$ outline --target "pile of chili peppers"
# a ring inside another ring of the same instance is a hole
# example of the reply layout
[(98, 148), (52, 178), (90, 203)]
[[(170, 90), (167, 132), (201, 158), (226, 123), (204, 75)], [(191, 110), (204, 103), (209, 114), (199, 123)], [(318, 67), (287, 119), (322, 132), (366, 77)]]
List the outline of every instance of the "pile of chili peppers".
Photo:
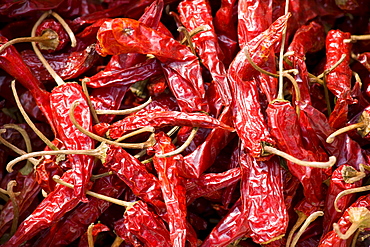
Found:
[(2, 0), (0, 7), (0, 246), (122, 246), (232, 246), (301, 247), (314, 246), (357, 247), (370, 246), (370, 6), (367, 0), (107, 0), (56, 0), (44, 1)]

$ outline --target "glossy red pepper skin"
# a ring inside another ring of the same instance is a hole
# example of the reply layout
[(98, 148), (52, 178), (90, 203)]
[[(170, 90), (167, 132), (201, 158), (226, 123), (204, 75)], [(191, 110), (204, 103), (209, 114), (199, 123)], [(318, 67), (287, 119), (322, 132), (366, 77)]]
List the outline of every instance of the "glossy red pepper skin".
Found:
[(116, 173), (119, 178), (125, 182), (128, 187), (139, 197), (147, 203), (156, 207), (157, 211), (163, 213), (165, 210), (165, 205), (163, 202), (163, 197), (158, 179), (152, 174), (148, 172), (143, 164), (138, 160), (129, 154), (123, 149), (119, 147), (114, 146), (110, 146), (107, 152), (107, 157), (106, 161), (104, 165)]
[[(58, 136), (63, 143), (66, 149), (72, 150), (93, 149), (95, 144), (95, 141), (78, 130), (72, 123), (69, 116), (69, 111), (72, 104), (77, 100), (79, 103), (75, 110), (75, 117), (77, 122), (86, 130), (92, 131), (92, 121), (90, 111), (84, 94), (80, 85), (76, 83), (66, 83), (62, 85), (54, 88), (50, 96), (50, 105), (53, 110), (52, 113)], [(85, 191), (91, 176), (94, 163), (94, 157), (85, 155), (69, 155), (68, 158), (73, 168), (74, 175), (74, 192), (76, 196), (85, 202), (87, 202)]]
[[(51, 112), (49, 101), (49, 97), (50, 93), (44, 90), (43, 84), (35, 77), (31, 71), (26, 65), (22, 58), (16, 49), (12, 45), (6, 49), (0, 54), (0, 67), (9, 74), (16, 79), (26, 88), (30, 91), (38, 106), (45, 116), (55, 133), (55, 127), (53, 123), (53, 118)], [(8, 41), (5, 37), (0, 36), (0, 42), (4, 43)]]
[(350, 39), (351, 33), (343, 32), (339, 30), (332, 30), (327, 33), (326, 39), (326, 55), (327, 61), (325, 65), (325, 69), (330, 69), (334, 64), (340, 60), (342, 53), (346, 55), (345, 59), (331, 72), (326, 76), (326, 81), (328, 89), (339, 99), (345, 92), (350, 90), (351, 86), (351, 81), (352, 71), (349, 66), (350, 61), (351, 57), (351, 51), (352, 43), (344, 43), (344, 39)]
[(352, 204), (355, 199), (356, 195), (354, 194), (347, 195), (341, 198), (337, 203), (338, 207), (342, 212), (337, 212), (334, 207), (334, 202), (337, 195), (341, 192), (345, 190), (358, 187), (362, 185), (362, 180), (358, 181), (354, 183), (349, 183), (345, 181), (344, 175), (344, 169), (349, 166), (343, 165), (335, 170), (330, 178), (330, 182), (326, 197), (324, 211), (324, 220), (323, 224), (324, 228), (323, 236), (334, 228), (332, 228), (334, 222), (337, 222), (343, 214), (343, 211)]
[[(74, 196), (73, 190), (66, 187), (62, 185), (57, 185), (54, 191), (52, 192), (44, 199), (42, 201), (28, 218), (23, 221), (19, 226), (16, 232), (10, 240), (2, 246), (19, 246), (26, 241), (30, 239), (36, 235), (42, 230), (49, 227), (57, 221), (66, 213), (74, 208), (80, 201), (79, 199)], [(68, 183), (73, 184), (73, 172), (68, 171), (63, 174), (61, 179)], [(59, 207), (55, 207), (56, 204)]]
[[(186, 46), (182, 45), (175, 40), (155, 30), (150, 28), (135, 20), (122, 18), (106, 22), (102, 25), (98, 33), (98, 52), (102, 55), (116, 55), (124, 53), (130, 53), (153, 54), (161, 61), (171, 92), (175, 95), (182, 110), (187, 112), (202, 111), (208, 112), (208, 104), (205, 98), (205, 92), (202, 79), (201, 78), (199, 62)], [(151, 42), (156, 39), (158, 42)], [(190, 102), (189, 97), (193, 97)]]
[(299, 27), (294, 35), (293, 39), (288, 48), (286, 52), (294, 52), (294, 54), (287, 57), (292, 63), (292, 67), (298, 70), (298, 75), (294, 76), (298, 84), (301, 96), (301, 100), (308, 104), (312, 104), (310, 95), (309, 80), (306, 62), (305, 61), (306, 57), (305, 56), (307, 53), (316, 52), (322, 49), (325, 45), (324, 27), (318, 22), (313, 21), (306, 25)]
[[(264, 142), (273, 144), (273, 142), (268, 131), (261, 109), (257, 87), (257, 80), (251, 76), (259, 73), (246, 61), (244, 50), (241, 50), (238, 54), (230, 66), (228, 73), (228, 77), (231, 89), (234, 96), (233, 103), (233, 122), (237, 133), (243, 141), (246, 150), (254, 157), (262, 159), (266, 159), (266, 157), (261, 157), (262, 150), (261, 143)], [(254, 62), (259, 66), (263, 65), (266, 60), (265, 59), (270, 54), (270, 50), (280, 39), (285, 25), (290, 15), (287, 15), (280, 18), (276, 21), (264, 32), (249, 42), (247, 46)]]
[(134, 130), (148, 126), (152, 126), (158, 128), (166, 126), (186, 126), (208, 128), (221, 128), (228, 131), (233, 131), (233, 128), (224, 124), (216, 119), (213, 118), (203, 113), (189, 113), (173, 111), (148, 111), (144, 114), (137, 113), (137, 114), (129, 116), (123, 119), (112, 124), (109, 129), (109, 136), (114, 139), (118, 138), (123, 135), (126, 131)]
[(258, 161), (249, 155), (242, 152), (240, 157), (240, 161), (242, 173), (241, 186), (241, 193), (244, 211), (248, 211), (247, 223), (251, 231), (250, 236), (255, 243), (266, 243), (283, 237), (286, 233), (288, 225), (288, 217), (286, 207), (284, 203), (283, 184), (283, 174), (277, 157), (273, 157), (267, 161)]
[[(301, 136), (297, 114), (289, 102), (283, 101), (276, 101), (276, 102), (269, 104), (267, 111), (268, 121), (271, 135), (275, 138), (278, 149), (287, 153), (299, 159), (310, 161), (327, 161), (329, 157), (323, 157), (304, 147)], [(290, 172), (299, 179), (304, 189), (305, 201), (312, 205), (317, 210), (323, 205), (324, 193), (322, 183), (327, 177), (323, 170), (323, 169), (300, 166), (288, 161), (287, 162)], [(308, 215), (311, 213), (304, 212)], [(310, 174), (309, 178), (306, 174)]]
[[(186, 198), (185, 196), (186, 192), (184, 184), (184, 179), (179, 176), (177, 167), (179, 167), (178, 163), (183, 163), (181, 154), (169, 157), (161, 158), (154, 156), (153, 159), (153, 164), (157, 172), (164, 200), (167, 210), (171, 244), (173, 246), (185, 246), (187, 231), (187, 224), (186, 215), (187, 211), (186, 206)], [(172, 139), (163, 132), (156, 134), (156, 143), (154, 147), (156, 154), (162, 154), (174, 151), (175, 147), (172, 143)]]
[[(92, 231), (92, 234), (95, 245), (96, 244), (95, 242), (97, 238), (99, 233), (104, 232), (110, 231), (110, 230), (106, 225), (99, 223), (95, 224), (94, 224)], [(81, 236), (78, 247), (83, 247), (88, 246), (88, 237), (86, 232), (85, 234)]]
[[(70, 244), (86, 232), (88, 226), (92, 223), (96, 222), (100, 215), (111, 206), (111, 203), (91, 196), (88, 203), (84, 203), (79, 205), (69, 214), (52, 226), (47, 234), (38, 239), (37, 246), (67, 246)], [(127, 187), (117, 176), (113, 175), (101, 178), (95, 182), (91, 189), (91, 191), (111, 197), (118, 198), (124, 191)], [(107, 171), (107, 168), (102, 168), (98, 173), (103, 173)]]
[[(178, 6), (181, 21), (188, 30), (192, 30), (202, 25), (206, 26), (209, 30), (200, 33), (191, 38), (197, 50), (197, 53), (202, 62), (211, 73), (213, 80), (216, 85), (224, 106), (228, 106), (231, 104), (232, 98), (226, 75), (226, 70), (222, 61), (223, 59), (223, 54), (220, 47), (219, 47), (217, 38), (213, 24), (211, 9), (208, 2), (204, 0), (187, 0), (181, 2)], [(218, 110), (217, 117), (219, 114), (220, 110)]]
[(172, 246), (171, 244), (169, 232), (160, 217), (151, 211), (143, 201), (139, 201), (130, 208), (124, 213), (124, 218), (120, 220), (115, 222), (114, 229), (118, 236), (126, 240), (127, 234), (131, 234), (137, 238), (146, 246)]

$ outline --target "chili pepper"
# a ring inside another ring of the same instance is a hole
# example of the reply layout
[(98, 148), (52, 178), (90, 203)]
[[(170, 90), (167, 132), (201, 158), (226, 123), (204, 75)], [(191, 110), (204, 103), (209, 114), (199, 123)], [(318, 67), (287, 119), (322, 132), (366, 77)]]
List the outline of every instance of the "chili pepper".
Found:
[(146, 246), (170, 246), (170, 236), (168, 231), (164, 223), (155, 213), (151, 212), (146, 204), (142, 201), (138, 201), (131, 208), (127, 209), (124, 215), (124, 218), (120, 220), (115, 222), (114, 230), (121, 238), (126, 239), (127, 232), (133, 235), (137, 238)]
[(59, 42), (58, 47), (53, 50), (46, 50), (47, 52), (51, 52), (58, 51), (64, 48), (69, 41), (70, 41), (69, 37), (67, 33), (61, 24), (53, 19), (46, 19), (39, 25), (36, 31), (36, 35), (39, 36), (41, 36), (43, 31), (47, 29), (51, 29), (57, 33)]
[[(233, 102), (233, 120), (236, 131), (242, 140), (249, 153), (254, 157), (258, 157), (262, 159), (261, 155), (262, 151), (261, 143), (264, 142), (274, 144), (268, 132), (259, 102), (256, 79), (250, 77), (255, 73), (253, 68), (249, 63), (245, 63), (245, 58), (244, 51), (240, 51), (230, 66), (228, 73), (228, 77), (234, 97)], [(265, 55), (269, 53), (269, 51), (280, 38), (289, 15), (280, 18), (276, 21), (264, 32), (249, 42), (248, 44), (251, 54), (256, 54), (253, 58), (258, 66), (263, 64)], [(249, 79), (243, 79), (248, 75)]]
[(203, 113), (190, 113), (171, 111), (152, 111), (147, 111), (145, 116), (139, 113), (135, 115), (129, 116), (123, 119), (112, 124), (109, 129), (109, 136), (114, 139), (118, 138), (128, 131), (137, 129), (148, 126), (151, 126), (159, 128), (170, 125), (175, 126), (181, 125), (194, 127), (211, 128), (221, 128), (225, 130), (232, 131), (232, 128), (213, 118)]
[(320, 50), (324, 47), (325, 43), (324, 30), (323, 26), (317, 22), (313, 21), (306, 25), (299, 27), (294, 36), (292, 41), (287, 49), (287, 53), (295, 53), (292, 55), (287, 57), (292, 63), (292, 67), (298, 70), (298, 74), (295, 78), (298, 84), (301, 95), (301, 100), (307, 103), (307, 104), (311, 104), (311, 99), (309, 90), (309, 77), (305, 60), (306, 53), (316, 52)]
[[(109, 231), (111, 230), (105, 225), (100, 223), (93, 225), (92, 233), (91, 234), (93, 238), (93, 242), (95, 242), (99, 233)], [(88, 237), (87, 233), (83, 235), (82, 235), (81, 239), (80, 237), (79, 245), (77, 246), (82, 247), (88, 246)]]
[(326, 39), (326, 53), (327, 61), (325, 65), (325, 70), (332, 68), (341, 58), (342, 54), (345, 54), (346, 56), (342, 62), (333, 70), (326, 75), (326, 83), (328, 88), (337, 98), (341, 98), (341, 97), (345, 92), (350, 90), (351, 82), (351, 78), (352, 72), (349, 66), (350, 58), (350, 53), (352, 45), (349, 43), (344, 43), (344, 40), (350, 38), (350, 33), (345, 33), (338, 30), (332, 30), (327, 33)]
[[(75, 111), (75, 115), (78, 122), (85, 129), (91, 131), (92, 127), (90, 111), (80, 85), (76, 83), (66, 83), (54, 88), (50, 96), (50, 104), (53, 110), (53, 116), (54, 122), (57, 127), (57, 132), (65, 147), (70, 150), (93, 149), (94, 147), (94, 140), (79, 131), (72, 123), (68, 113), (73, 102), (78, 101), (80, 102)], [(83, 155), (69, 155), (68, 158), (73, 168), (74, 174), (74, 192), (76, 196), (86, 202), (85, 192), (87, 184), (91, 176), (94, 163), (94, 157)]]
[[(161, 62), (171, 90), (177, 99), (179, 105), (182, 110), (187, 112), (202, 111), (208, 112), (208, 105), (205, 99), (205, 92), (202, 80), (200, 74), (200, 67), (196, 57), (184, 46), (173, 39), (143, 25), (139, 22), (129, 19), (115, 19), (109, 22), (105, 22), (101, 27), (98, 33), (98, 45), (97, 50), (102, 55), (114, 55), (132, 52), (144, 54), (152, 54), (158, 58)], [(159, 40), (155, 44), (151, 40)], [(178, 89), (181, 84), (181, 91)], [(188, 97), (192, 98), (191, 102)]]
[(197, 198), (207, 194), (221, 189), (232, 185), (236, 183), (240, 180), (241, 173), (240, 168), (234, 168), (222, 173), (212, 173), (202, 174), (199, 178), (195, 178), (187, 179), (185, 185), (187, 197), (187, 204), (190, 204)]
[(348, 115), (348, 109), (349, 105), (353, 103), (353, 100), (351, 96), (349, 91), (347, 91), (342, 94), (340, 98), (338, 98), (334, 109), (332, 113), (330, 114), (329, 121), (330, 126), (336, 129), (343, 127), (347, 121)]
[[(342, 212), (336, 211), (334, 207), (334, 202), (337, 195), (341, 192), (348, 189), (359, 187), (362, 183), (360, 175), (355, 169), (350, 166), (342, 165), (335, 170), (332, 175), (330, 180), (330, 184), (327, 193), (324, 210), (324, 229), (323, 236), (332, 229), (332, 224), (337, 221), (342, 216)], [(353, 201), (356, 195), (352, 194), (342, 198), (338, 202), (338, 206), (340, 209), (344, 209), (348, 207)], [(352, 180), (356, 177), (356, 181)], [(366, 175), (362, 172), (363, 176)]]
[[(304, 148), (301, 138), (297, 115), (294, 109), (289, 102), (279, 101), (275, 101), (274, 103), (270, 104), (266, 112), (268, 116), (269, 122), (268, 122), (271, 134), (275, 139), (277, 143), (277, 147), (281, 150), (290, 154), (299, 159), (312, 160), (320, 160), (322, 157), (311, 151)], [(322, 191), (322, 183), (327, 177), (322, 169), (318, 168), (304, 167), (296, 165), (290, 161), (287, 162), (290, 172), (299, 179), (304, 189), (305, 200), (311, 205), (316, 208), (320, 208), (322, 205), (324, 197), (324, 191)], [(303, 202), (300, 207), (305, 207)], [(304, 212), (307, 214), (305, 215), (310, 215), (311, 213)], [(305, 176), (309, 173), (310, 177)]]
[[(87, 227), (92, 223), (96, 221), (99, 217), (112, 203), (91, 196), (88, 203), (80, 204), (71, 212), (51, 227), (48, 233), (38, 240), (37, 246), (66, 246), (70, 244), (75, 240), (86, 232)], [(112, 197), (117, 198), (122, 194), (127, 187), (125, 185), (118, 177), (111, 175), (98, 179), (94, 184), (92, 188), (93, 191), (100, 194)], [(108, 170), (104, 167), (98, 171), (102, 174)]]
[[(41, 82), (34, 76), (30, 70), (26, 65), (17, 51), (12, 45), (6, 49), (0, 54), (0, 67), (5, 71), (18, 80), (23, 86), (29, 90), (43, 114), (44, 114), (52, 128), (55, 132), (55, 127), (53, 123), (53, 119), (51, 115), (51, 110), (49, 104), (49, 92), (45, 91), (43, 86)], [(0, 36), (0, 42), (3, 43), (7, 42), (5, 37)]]
[(163, 201), (163, 197), (160, 189), (160, 185), (158, 179), (152, 174), (148, 172), (141, 162), (129, 154), (123, 149), (119, 147), (114, 146), (110, 146), (107, 152), (107, 156), (106, 161), (104, 165), (115, 172), (120, 179), (124, 181), (127, 185), (134, 193), (136, 195), (144, 200), (145, 202), (155, 206), (158, 212), (162, 212), (165, 208)]
[[(243, 204), (243, 210), (248, 212), (247, 223), (251, 231), (250, 236), (255, 243), (268, 243), (276, 240), (284, 236), (288, 226), (288, 221), (287, 214), (284, 202), (282, 173), (278, 158), (274, 157), (267, 161), (258, 161), (247, 154), (242, 152), (240, 158), (240, 163), (242, 172), (241, 187), (241, 192)], [(269, 211), (265, 209), (269, 207)]]
[[(19, 246), (26, 241), (33, 237), (43, 229), (49, 227), (59, 219), (66, 213), (72, 209), (78, 204), (80, 200), (74, 196), (73, 190), (70, 189), (62, 185), (57, 185), (54, 191), (49, 194), (38, 206), (32, 214), (25, 220), (21, 223), (16, 232), (10, 240), (2, 246)], [(63, 175), (62, 179), (69, 183), (73, 182), (73, 171), (66, 171)], [(59, 207), (55, 207), (56, 204)]]
[(369, 71), (370, 71), (370, 65), (369, 61), (370, 57), (370, 52), (367, 52), (360, 54), (357, 56), (357, 60)]
[(247, 224), (245, 224), (247, 215), (243, 210), (242, 201), (238, 200), (225, 216), (219, 222), (216, 227), (213, 228), (211, 232), (203, 242), (201, 246), (203, 247), (212, 246), (226, 246), (236, 240), (242, 237), (249, 236), (250, 230)]
[[(182, 162), (182, 155), (176, 155), (171, 157), (161, 158), (154, 156), (153, 159), (153, 163), (158, 175), (159, 180), (165, 204), (167, 209), (171, 243), (174, 246), (185, 246), (187, 226), (186, 225), (186, 199), (185, 194), (186, 192), (183, 179), (178, 175), (177, 164)], [(154, 149), (157, 155), (171, 152), (176, 149), (172, 143), (171, 139), (162, 132), (156, 134), (156, 144), (154, 145)]]
[(215, 15), (214, 19), (214, 23), (215, 29), (220, 47), (224, 55), (223, 61), (226, 67), (228, 67), (237, 53), (237, 31), (229, 26), (234, 26), (237, 22), (237, 16), (234, 11), (237, 1), (233, 0), (221, 0), (221, 5)]
[(191, 37), (197, 49), (197, 53), (202, 61), (202, 63), (209, 70), (216, 85), (224, 106), (230, 106), (232, 99), (226, 76), (226, 70), (224, 64), (222, 63), (223, 55), (218, 43), (217, 37), (215, 31), (212, 21), (211, 9), (207, 1), (203, 0), (187, 0), (180, 3), (178, 7), (181, 21), (189, 31), (201, 26), (205, 26), (209, 29)]

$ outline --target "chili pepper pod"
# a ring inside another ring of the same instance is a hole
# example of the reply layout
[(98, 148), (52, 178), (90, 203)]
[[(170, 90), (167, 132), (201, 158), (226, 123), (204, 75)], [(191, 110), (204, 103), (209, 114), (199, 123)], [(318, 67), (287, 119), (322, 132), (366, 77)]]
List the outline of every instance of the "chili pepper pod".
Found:
[[(50, 96), (50, 104), (53, 110), (53, 116), (59, 138), (63, 141), (65, 148), (71, 150), (94, 149), (95, 141), (78, 130), (71, 121), (69, 114), (70, 109), (75, 101), (80, 102), (74, 112), (76, 120), (83, 128), (92, 131), (92, 121), (90, 111), (84, 94), (80, 85), (76, 83), (66, 83), (54, 88)], [(74, 191), (76, 196), (86, 202), (87, 202), (87, 198), (85, 196), (86, 187), (91, 176), (94, 163), (94, 158), (91, 156), (75, 154), (77, 155), (69, 155), (68, 158), (73, 168), (74, 174)]]
[(142, 201), (137, 201), (131, 208), (127, 209), (124, 215), (124, 218), (120, 220), (115, 222), (114, 230), (121, 238), (126, 239), (127, 231), (131, 234), (137, 238), (146, 246), (172, 246), (171, 244), (169, 232), (161, 218), (150, 210), (146, 204)]
[[(324, 211), (324, 229), (323, 236), (332, 229), (332, 224), (340, 219), (343, 212), (336, 211), (334, 205), (335, 199), (339, 193), (345, 190), (358, 187), (362, 185), (362, 179), (365, 175), (365, 173), (356, 171), (352, 166), (342, 165), (335, 170), (330, 178), (330, 182), (326, 197)], [(340, 199), (337, 203), (337, 205), (342, 211), (348, 207), (356, 197), (352, 194)]]
[[(225, 106), (229, 106), (231, 104), (232, 98), (226, 75), (226, 70), (222, 61), (223, 55), (219, 46), (213, 23), (211, 12), (211, 9), (208, 2), (204, 0), (189, 0), (185, 1), (182, 1), (178, 6), (181, 21), (188, 30), (193, 30), (198, 27), (205, 26), (209, 30), (205, 30), (193, 36), (192, 39), (196, 48), (197, 53), (201, 60), (203, 65), (210, 71), (218, 92), (222, 100), (222, 104)], [(218, 109), (216, 116), (220, 114), (220, 109)]]
[[(93, 225), (92, 224), (91, 236), (93, 241), (91, 242), (95, 243), (95, 242), (98, 238), (98, 234), (102, 232), (106, 232), (111, 230), (105, 225), (100, 223), (98, 223)], [(81, 236), (78, 247), (83, 247), (88, 246), (90, 242), (89, 241), (89, 230), (87, 230), (87, 232)]]
[(208, 128), (221, 128), (228, 131), (233, 131), (233, 128), (203, 113), (189, 113), (174, 111), (159, 111), (153, 110), (151, 111), (147, 111), (145, 115), (138, 113), (138, 114), (129, 116), (121, 120), (114, 123), (110, 126), (108, 131), (111, 138), (116, 139), (123, 135), (127, 131), (133, 130), (148, 126), (152, 126), (158, 128), (166, 126), (186, 126)]
[(45, 30), (50, 29), (54, 31), (58, 36), (58, 44), (56, 48), (54, 49), (49, 49), (45, 51), (50, 52), (58, 51), (64, 48), (70, 40), (70, 39), (67, 33), (61, 24), (53, 19), (45, 19), (38, 27), (36, 31), (36, 36), (41, 36), (44, 31), (45, 33)]
[[(2, 246), (19, 246), (26, 241), (30, 239), (36, 235), (42, 230), (49, 227), (62, 217), (66, 213), (74, 208), (74, 207), (81, 201), (74, 196), (73, 190), (68, 188), (63, 185), (57, 185), (54, 191), (53, 191), (45, 198), (42, 201), (32, 213), (29, 217), (24, 220), (19, 226), (16, 232), (10, 240)], [(73, 174), (72, 170), (64, 172), (62, 179), (67, 182), (73, 183)], [(59, 207), (55, 207), (56, 204)]]
[[(98, 52), (102, 55), (114, 55), (131, 52), (145, 54), (151, 54), (161, 61), (170, 89), (177, 99), (179, 105), (182, 110), (187, 112), (202, 111), (208, 112), (208, 104), (205, 98), (205, 92), (202, 78), (200, 72), (200, 66), (197, 59), (186, 46), (182, 45), (175, 40), (161, 33), (150, 28), (135, 20), (122, 18), (106, 22), (102, 25), (98, 33)], [(158, 42), (151, 42), (156, 39)], [(191, 101), (188, 97), (192, 97)]]

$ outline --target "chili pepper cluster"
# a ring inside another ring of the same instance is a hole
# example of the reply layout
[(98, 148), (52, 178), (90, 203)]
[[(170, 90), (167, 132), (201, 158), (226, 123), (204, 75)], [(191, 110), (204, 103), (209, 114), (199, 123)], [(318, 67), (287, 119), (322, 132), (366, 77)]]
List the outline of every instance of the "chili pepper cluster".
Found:
[(5, 246), (202, 246), (288, 246), (330, 246), (341, 247), (368, 246), (370, 234), (369, 136), (370, 128), (370, 6), (366, 0), (217, 0), (137, 0), (97, 1), (81, 0), (22, 1), (4, 0), (0, 5), (0, 243)]

